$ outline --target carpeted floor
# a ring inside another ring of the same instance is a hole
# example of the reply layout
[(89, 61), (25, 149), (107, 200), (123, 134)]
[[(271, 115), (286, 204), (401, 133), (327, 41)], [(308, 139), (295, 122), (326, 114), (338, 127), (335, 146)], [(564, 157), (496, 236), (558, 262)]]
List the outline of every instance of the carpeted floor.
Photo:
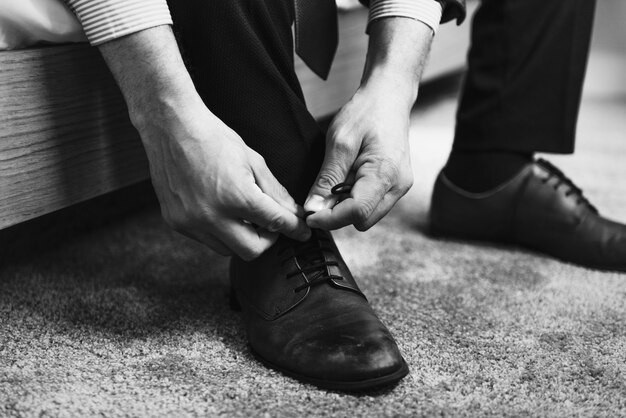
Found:
[[(455, 94), (431, 97), (416, 112), (412, 135), (416, 185), (387, 219), (364, 235), (348, 228), (335, 233), (338, 243), (370, 301), (394, 333), (411, 368), (411, 374), (395, 388), (379, 393), (353, 395), (322, 391), (263, 368), (249, 353), (238, 315), (227, 308), (227, 262), (164, 227), (156, 208), (144, 210), (111, 224), (42, 247), (35, 255), (4, 261), (0, 267), (0, 416), (359, 416), (626, 416), (626, 275), (589, 271), (518, 249), (430, 239), (426, 234), (428, 201), (433, 179), (446, 157), (452, 134)], [(582, 109), (578, 155), (551, 159), (572, 176), (605, 213), (626, 222), (626, 140), (626, 94), (613, 97), (588, 97)]]

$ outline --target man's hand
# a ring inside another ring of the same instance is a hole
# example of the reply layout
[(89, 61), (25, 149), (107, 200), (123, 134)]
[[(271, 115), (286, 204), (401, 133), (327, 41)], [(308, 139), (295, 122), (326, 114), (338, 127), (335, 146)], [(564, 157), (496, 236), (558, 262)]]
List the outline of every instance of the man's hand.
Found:
[(164, 219), (176, 230), (207, 245), (224, 256), (234, 253), (247, 260), (254, 259), (275, 242), (280, 232), (295, 239), (307, 239), (311, 231), (300, 218), (301, 211), (289, 194), (272, 174), (261, 156), (247, 146), (239, 136), (208, 111), (202, 103), (186, 103), (184, 108), (165, 117), (161, 115), (139, 129), (142, 135), (150, 164), (152, 181), (159, 199)]
[[(408, 136), (410, 112), (417, 95), (417, 89), (422, 70), (432, 39), (432, 29), (420, 22), (404, 18), (388, 18), (374, 22), (370, 28), (370, 42), (367, 62), (361, 86), (352, 98), (340, 111), (331, 124), (326, 138), (326, 154), (321, 170), (304, 206), (305, 210), (316, 212), (307, 218), (307, 224), (312, 227), (327, 229), (336, 229), (352, 224), (359, 230), (367, 230), (381, 219), (410, 188), (413, 180), (409, 154)], [(332, 195), (330, 191), (333, 186), (346, 181), (353, 184), (350, 196), (343, 198)]]
[[(395, 95), (389, 91), (359, 90), (341, 110), (331, 124), (327, 135), (326, 152), (322, 168), (310, 193), (311, 197), (305, 205), (305, 210), (317, 211), (306, 220), (310, 226), (326, 229), (336, 229), (351, 224), (360, 230), (367, 230), (382, 218), (390, 210), (397, 200), (408, 191), (412, 184), (412, 172), (409, 155), (408, 128), (410, 107), (396, 99)], [(333, 186), (346, 180), (354, 185), (349, 197), (335, 205), (337, 198), (328, 193)]]
[(152, 180), (165, 220), (178, 231), (203, 243), (221, 254), (236, 254), (246, 260), (255, 258), (272, 245), (280, 233), (299, 240), (306, 240), (311, 232), (301, 218), (302, 211), (284, 188), (271, 173), (260, 155), (245, 145), (242, 139), (208, 110), (198, 95), (184, 66), (170, 28), (163, 26), (143, 31), (105, 44), (100, 49), (124, 94), (132, 121), (140, 134), (149, 160)]

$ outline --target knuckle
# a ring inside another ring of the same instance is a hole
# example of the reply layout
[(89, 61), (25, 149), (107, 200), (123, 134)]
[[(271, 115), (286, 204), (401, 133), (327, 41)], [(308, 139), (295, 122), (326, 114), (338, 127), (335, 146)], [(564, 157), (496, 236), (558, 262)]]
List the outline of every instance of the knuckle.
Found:
[(333, 130), (328, 137), (330, 140), (330, 144), (334, 147), (341, 145), (346, 145), (349, 143), (348, 139), (350, 135), (350, 131), (344, 127), (342, 127)]
[(378, 161), (377, 175), (382, 189), (386, 191), (394, 190), (398, 190), (405, 186), (406, 181), (402, 171), (393, 159), (383, 159)]
[(365, 224), (371, 215), (374, 209), (372, 205), (366, 202), (361, 202), (355, 207), (353, 215), (354, 223), (356, 225), (360, 225)]
[(286, 224), (284, 218), (278, 215), (274, 215), (273, 217), (267, 225), (265, 228), (271, 232), (276, 232), (281, 231), (285, 228)]
[(320, 173), (320, 174), (317, 180), (317, 186), (323, 189), (327, 189), (329, 190), (336, 185), (344, 180), (342, 177), (338, 168), (332, 168), (332, 166), (327, 168), (324, 172)]
[(339, 156), (345, 155), (350, 153), (352, 149), (352, 144), (347, 134), (335, 133), (332, 138), (332, 148), (335, 153), (341, 155)]
[(405, 186), (409, 189), (413, 187), (414, 183), (414, 177), (412, 173), (409, 173), (408, 177), (407, 175)]
[(256, 152), (253, 152), (253, 160), (259, 165), (263, 167), (267, 166), (265, 158), (260, 154)]
[(410, 174), (401, 181), (399, 185), (399, 190), (402, 194), (403, 195), (407, 193), (412, 187), (414, 183), (414, 179), (412, 174)]
[(248, 194), (244, 194), (242, 193), (239, 198), (238, 201), (238, 207), (241, 209), (250, 210), (256, 207), (257, 206), (257, 202)]
[(393, 183), (398, 179), (400, 172), (398, 165), (394, 160), (389, 158), (385, 158), (380, 161), (379, 166), (379, 173), (382, 178), (387, 181)]
[(289, 201), (293, 200), (287, 189), (282, 185), (282, 184), (278, 183), (276, 185), (275, 192), (277, 195)]
[(234, 209), (240, 211), (246, 211), (255, 206), (255, 201), (250, 195), (250, 194), (238, 189), (239, 190), (233, 190), (227, 202), (223, 205), (225, 209)]

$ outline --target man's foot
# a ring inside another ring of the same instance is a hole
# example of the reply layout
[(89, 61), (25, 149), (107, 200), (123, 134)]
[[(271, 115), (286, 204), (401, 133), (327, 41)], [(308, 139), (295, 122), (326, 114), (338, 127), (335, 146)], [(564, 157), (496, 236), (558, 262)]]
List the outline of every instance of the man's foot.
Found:
[(361, 292), (340, 255), (330, 233), (314, 229), (311, 239), (303, 243), (280, 237), (277, 243), (256, 260), (248, 263), (234, 257), (231, 263), (231, 281), (237, 300), (242, 308), (249, 341), (254, 354), (266, 365), (297, 379), (328, 389), (353, 391), (370, 389), (395, 383), (408, 374), (408, 368), (391, 334), (378, 318)]
[(510, 180), (486, 192), (472, 193), (459, 188), (448, 179), (443, 172), (437, 177), (432, 198), (430, 220), (432, 234), (437, 235), (517, 244), (546, 253), (566, 261), (597, 269), (626, 271), (626, 225), (611, 221), (599, 215), (598, 211), (583, 195), (581, 190), (557, 168), (542, 158), (528, 164)]

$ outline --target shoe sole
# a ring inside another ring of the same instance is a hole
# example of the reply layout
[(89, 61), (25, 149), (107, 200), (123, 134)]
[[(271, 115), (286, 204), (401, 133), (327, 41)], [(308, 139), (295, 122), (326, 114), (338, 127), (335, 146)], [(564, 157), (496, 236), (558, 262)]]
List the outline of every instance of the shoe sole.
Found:
[(511, 248), (523, 248), (539, 255), (547, 256), (561, 262), (571, 265), (585, 268), (601, 272), (626, 273), (626, 266), (622, 267), (613, 267), (609, 268), (592, 264), (578, 263), (530, 246), (507, 240), (492, 239), (472, 236), (468, 234), (456, 233), (442, 230), (442, 229), (431, 226), (429, 230), (429, 236), (436, 239), (443, 239), (464, 242), (472, 242), (501, 245)]
[(323, 389), (351, 392), (358, 392), (367, 391), (393, 385), (398, 382), (409, 374), (409, 370), (408, 365), (404, 362), (399, 370), (387, 375), (359, 381), (340, 381), (319, 379), (297, 373), (281, 367), (267, 360), (257, 353), (250, 346), (250, 350), (257, 360), (267, 367), (275, 370), (285, 375), (293, 378), (302, 382), (308, 383)]

